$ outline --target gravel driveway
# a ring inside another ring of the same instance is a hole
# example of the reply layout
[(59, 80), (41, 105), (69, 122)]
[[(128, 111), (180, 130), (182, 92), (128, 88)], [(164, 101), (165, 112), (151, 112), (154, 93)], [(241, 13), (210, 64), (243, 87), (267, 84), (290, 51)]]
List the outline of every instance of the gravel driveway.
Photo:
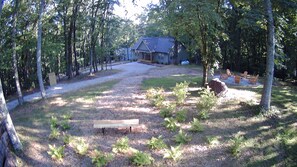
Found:
[[(113, 65), (113, 69), (122, 70), (119, 73), (109, 76), (102, 77), (90, 80), (76, 82), (74, 83), (70, 83), (58, 84), (47, 89), (46, 90), (47, 97), (51, 97), (62, 94), (68, 92), (73, 91), (84, 88), (90, 86), (98, 84), (116, 79), (120, 79), (146, 74), (150, 69), (155, 68), (157, 68), (155, 66), (143, 64), (135, 62), (131, 62), (131, 63), (122, 64), (114, 66)], [(25, 102), (29, 102), (35, 100), (41, 99), (41, 97), (40, 92), (37, 92), (30, 95), (24, 96), (24, 100)], [(14, 100), (7, 103), (7, 105), (8, 109), (11, 110), (18, 106), (18, 100)]]

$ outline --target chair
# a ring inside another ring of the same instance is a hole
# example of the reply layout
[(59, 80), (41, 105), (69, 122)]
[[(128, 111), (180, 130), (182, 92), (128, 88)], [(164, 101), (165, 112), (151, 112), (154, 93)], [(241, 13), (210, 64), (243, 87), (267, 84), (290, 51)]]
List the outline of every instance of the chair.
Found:
[(249, 79), (249, 83), (252, 84), (256, 84), (258, 79), (259, 75), (255, 75), (257, 76), (254, 76)]
[(230, 70), (228, 69), (226, 69), (226, 73), (228, 76), (232, 76), (232, 74)]
[(247, 78), (248, 72), (246, 71), (243, 72), (245, 73), (241, 73), (240, 76), (246, 78)]

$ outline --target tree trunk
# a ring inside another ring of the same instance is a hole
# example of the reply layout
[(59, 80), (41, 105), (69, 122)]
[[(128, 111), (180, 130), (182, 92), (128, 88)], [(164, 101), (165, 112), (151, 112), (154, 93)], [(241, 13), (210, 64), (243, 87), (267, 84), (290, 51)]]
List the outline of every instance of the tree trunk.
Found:
[(13, 16), (13, 30), (12, 34), (13, 42), (13, 64), (14, 74), (16, 85), (18, 96), (18, 101), (20, 105), (22, 105), (24, 100), (23, 101), (23, 97), (19, 80), (18, 66), (17, 63), (16, 46), (16, 28), (17, 24), (18, 10), (18, 0), (15, 0), (15, 10)]
[(42, 17), (44, 5), (44, 0), (41, 0), (40, 2), (39, 17), (38, 24), (38, 28), (37, 45), (37, 52), (36, 56), (37, 60), (37, 72), (39, 84), (40, 89), (42, 98), (45, 98), (46, 94), (43, 82), (42, 74), (41, 57), (41, 52), (42, 36)]
[(173, 62), (176, 66), (178, 63), (178, 42), (175, 37), (174, 42), (174, 48), (173, 61), (175, 62)]
[(275, 50), (274, 29), (274, 23), (272, 9), (272, 5), (270, 0), (265, 0), (266, 11), (267, 17), (267, 21), (268, 27), (267, 25), (268, 31), (267, 48), (266, 67), (266, 72), (264, 86), (261, 99), (260, 106), (261, 106), (267, 111), (270, 109), (272, 85), (273, 81), (274, 69), (274, 58)]

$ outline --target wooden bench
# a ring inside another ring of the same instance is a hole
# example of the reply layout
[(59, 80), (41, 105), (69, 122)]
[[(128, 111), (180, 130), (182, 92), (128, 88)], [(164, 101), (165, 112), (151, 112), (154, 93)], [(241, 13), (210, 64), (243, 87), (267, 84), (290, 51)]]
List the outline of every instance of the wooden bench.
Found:
[(101, 120), (95, 121), (93, 127), (96, 128), (102, 128), (102, 133), (104, 134), (105, 127), (106, 128), (117, 128), (126, 127), (130, 127), (130, 133), (132, 130), (131, 126), (138, 126), (139, 124), (139, 119), (128, 119), (126, 120)]

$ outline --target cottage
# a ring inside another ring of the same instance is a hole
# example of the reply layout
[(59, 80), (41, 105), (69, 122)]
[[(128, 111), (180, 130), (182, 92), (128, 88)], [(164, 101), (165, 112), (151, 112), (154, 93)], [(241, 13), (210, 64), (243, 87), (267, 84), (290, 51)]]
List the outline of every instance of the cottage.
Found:
[[(142, 37), (132, 46), (131, 50), (138, 58), (138, 60), (142, 61), (146, 61), (155, 63), (168, 64), (172, 64), (175, 62), (174, 57), (174, 38), (168, 37)], [(177, 60), (180, 64), (181, 61), (188, 60), (189, 56), (185, 48), (182, 44), (178, 43), (178, 47)]]

